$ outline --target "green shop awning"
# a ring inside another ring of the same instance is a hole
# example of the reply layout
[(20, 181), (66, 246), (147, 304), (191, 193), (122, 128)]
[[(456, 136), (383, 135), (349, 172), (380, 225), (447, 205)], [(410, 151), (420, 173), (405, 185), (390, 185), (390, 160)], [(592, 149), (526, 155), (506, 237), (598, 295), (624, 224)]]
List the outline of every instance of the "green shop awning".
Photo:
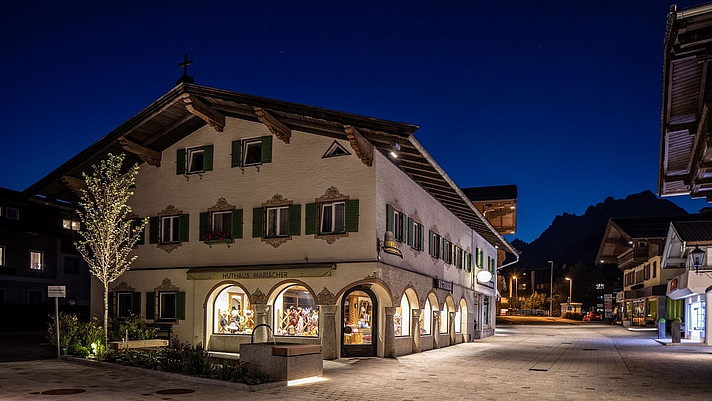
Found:
[(283, 279), (313, 277), (324, 277), (331, 276), (331, 273), (336, 267), (334, 263), (315, 263), (311, 264), (298, 264), (237, 266), (215, 267), (202, 267), (192, 268), (187, 271), (187, 278), (190, 280), (239, 280), (262, 279)]

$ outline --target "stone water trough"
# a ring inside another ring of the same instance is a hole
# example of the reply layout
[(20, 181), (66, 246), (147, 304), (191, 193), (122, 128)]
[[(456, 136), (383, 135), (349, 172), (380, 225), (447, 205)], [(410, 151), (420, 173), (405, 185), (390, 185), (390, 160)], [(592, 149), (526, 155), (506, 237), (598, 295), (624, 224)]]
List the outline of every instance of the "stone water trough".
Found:
[(292, 380), (323, 375), (323, 354), (321, 345), (280, 343), (252, 343), (240, 345), (240, 360), (249, 363), (248, 370), (261, 372), (269, 374), (271, 380), (279, 381)]

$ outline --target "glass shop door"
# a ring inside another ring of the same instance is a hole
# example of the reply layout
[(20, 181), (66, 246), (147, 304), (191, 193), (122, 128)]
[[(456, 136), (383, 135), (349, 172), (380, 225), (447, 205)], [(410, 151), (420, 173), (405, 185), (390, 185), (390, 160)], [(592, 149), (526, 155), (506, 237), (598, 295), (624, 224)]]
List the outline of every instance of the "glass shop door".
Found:
[(356, 287), (345, 293), (342, 302), (342, 314), (343, 322), (342, 326), (341, 357), (370, 357), (377, 356), (377, 352), (376, 341), (378, 336), (377, 317), (377, 304), (375, 295), (368, 289), (360, 287)]

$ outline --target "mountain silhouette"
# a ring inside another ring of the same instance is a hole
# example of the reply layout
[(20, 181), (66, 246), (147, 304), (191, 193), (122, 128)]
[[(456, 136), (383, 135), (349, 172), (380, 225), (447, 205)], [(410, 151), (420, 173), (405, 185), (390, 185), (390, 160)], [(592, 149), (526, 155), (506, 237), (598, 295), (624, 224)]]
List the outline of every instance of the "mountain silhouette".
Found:
[(583, 215), (565, 213), (556, 217), (548, 228), (536, 239), (529, 244), (516, 238), (510, 243), (521, 252), (519, 263), (515, 265), (517, 269), (522, 269), (549, 266), (547, 261), (552, 260), (559, 266), (565, 263), (570, 266), (580, 263), (586, 265), (594, 265), (596, 256), (608, 221), (610, 217), (664, 216), (687, 215), (686, 211), (668, 200), (659, 198), (650, 191), (646, 190), (640, 193), (630, 195), (623, 199), (606, 198), (604, 202), (588, 207)]

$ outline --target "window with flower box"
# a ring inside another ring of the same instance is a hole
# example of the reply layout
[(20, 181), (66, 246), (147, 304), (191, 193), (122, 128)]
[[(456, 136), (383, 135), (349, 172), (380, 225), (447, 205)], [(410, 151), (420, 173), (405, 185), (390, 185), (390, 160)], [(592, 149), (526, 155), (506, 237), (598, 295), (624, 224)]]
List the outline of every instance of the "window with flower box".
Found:
[(200, 227), (199, 231), (201, 240), (209, 244), (222, 242), (229, 243), (237, 239), (243, 238), (243, 209), (234, 209), (234, 206), (227, 204), (224, 198), (220, 198), (216, 204), (206, 212), (200, 213)]

